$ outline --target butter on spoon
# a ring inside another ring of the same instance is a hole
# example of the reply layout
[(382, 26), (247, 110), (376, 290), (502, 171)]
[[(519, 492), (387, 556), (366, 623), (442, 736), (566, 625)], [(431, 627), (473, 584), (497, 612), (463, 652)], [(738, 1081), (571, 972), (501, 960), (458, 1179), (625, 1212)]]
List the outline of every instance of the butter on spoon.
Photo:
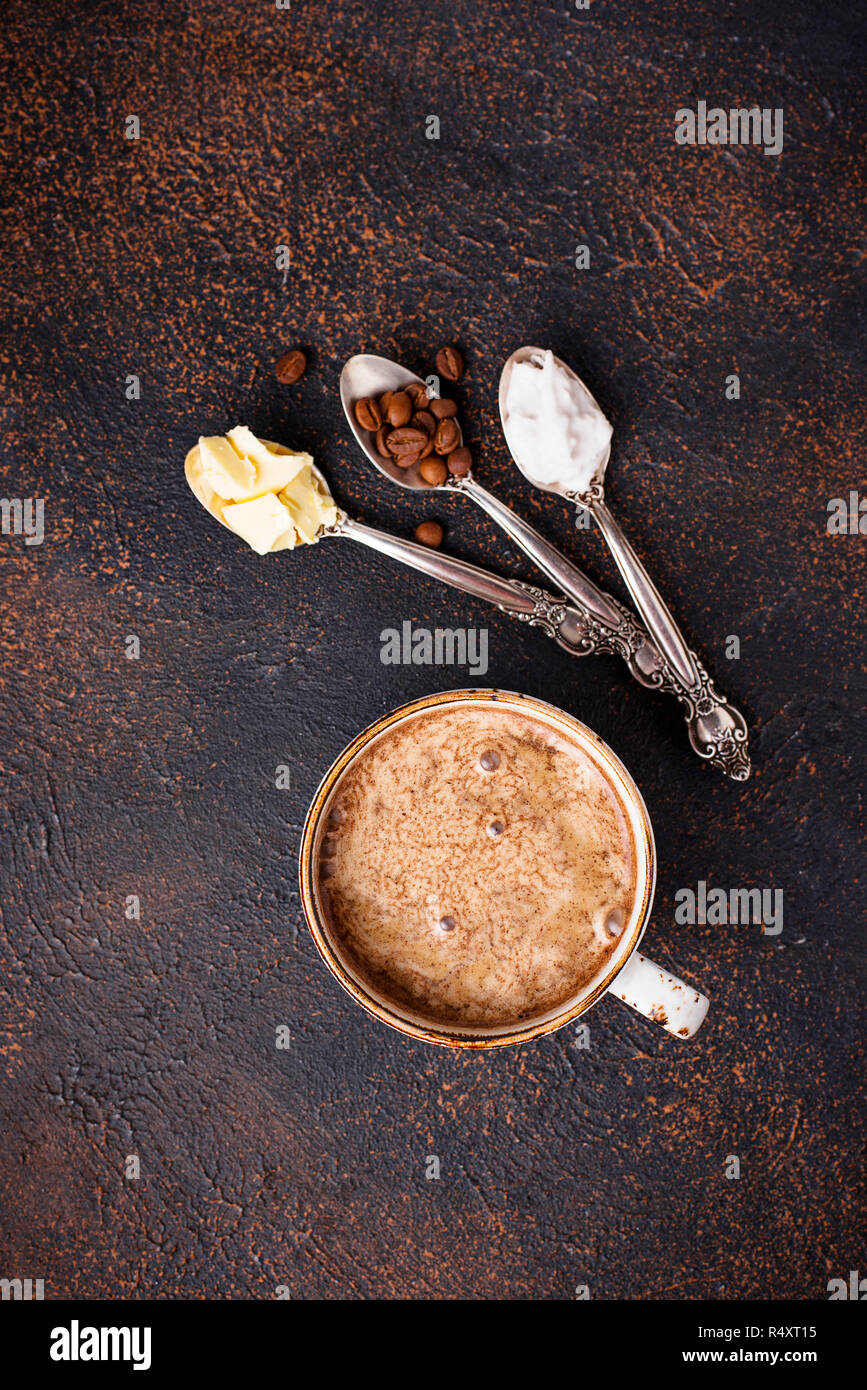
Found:
[(260, 555), (315, 542), (326, 529), (338, 523), (340, 515), (325, 481), (308, 453), (296, 453), (280, 445), (259, 439), (245, 426), (237, 426), (225, 436), (202, 437), (185, 459), (185, 475), (193, 493), (209, 513), (251, 546)]
[[(492, 604), (524, 623), (540, 623), (540, 603), (553, 617), (542, 628), (573, 655), (586, 655), (597, 648), (594, 614), (584, 605), (569, 606), (563, 599), (517, 581), (508, 580), (475, 565), (373, 528), (348, 516), (333, 502), (326, 480), (308, 455), (295, 454), (277, 443), (259, 440), (242, 426), (227, 436), (201, 440), (186, 456), (185, 475), (193, 494), (211, 516), (254, 546), (258, 554), (310, 544), (326, 536), (353, 540), (446, 584)], [(290, 535), (280, 512), (272, 519), (272, 500), (282, 502), (287, 512), (301, 485), (306, 484), (308, 469), (314, 483), (321, 518), (317, 527), (296, 515)], [(268, 511), (242, 512), (242, 518), (252, 516), (258, 524), (239, 527), (239, 509), (258, 499), (247, 495), (256, 490), (257, 466), (292, 469), (292, 481), (275, 491), (258, 494), (268, 503)], [(622, 650), (635, 677), (645, 684), (639, 657)], [(252, 457), (248, 435), (274, 458)], [(221, 495), (228, 492), (241, 493), (244, 500), (236, 502)], [(242, 456), (238, 446), (246, 443), (247, 452)], [(244, 460), (254, 465), (252, 471), (244, 466)], [(231, 454), (222, 447), (228, 440)]]

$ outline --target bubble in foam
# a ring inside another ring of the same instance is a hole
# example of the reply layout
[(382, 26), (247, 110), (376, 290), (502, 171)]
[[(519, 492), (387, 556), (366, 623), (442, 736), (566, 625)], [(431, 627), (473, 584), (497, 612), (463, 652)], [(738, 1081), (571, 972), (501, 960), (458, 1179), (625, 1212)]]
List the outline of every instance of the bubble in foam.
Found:
[(500, 758), (499, 754), (492, 750), (487, 750), (479, 757), (479, 765), (482, 770), (488, 772), (496, 771), (500, 764)]
[(622, 933), (625, 922), (625, 912), (619, 907), (611, 910), (605, 919), (604, 928), (608, 937), (613, 939), (617, 937)]

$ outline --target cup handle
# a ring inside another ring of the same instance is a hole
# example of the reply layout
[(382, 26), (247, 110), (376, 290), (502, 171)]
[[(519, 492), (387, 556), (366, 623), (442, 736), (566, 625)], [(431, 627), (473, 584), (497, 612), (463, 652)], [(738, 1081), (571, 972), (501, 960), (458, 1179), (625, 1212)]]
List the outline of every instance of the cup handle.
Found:
[(692, 1038), (698, 1031), (708, 1011), (709, 999), (635, 950), (607, 991), (674, 1035), (684, 1039)]

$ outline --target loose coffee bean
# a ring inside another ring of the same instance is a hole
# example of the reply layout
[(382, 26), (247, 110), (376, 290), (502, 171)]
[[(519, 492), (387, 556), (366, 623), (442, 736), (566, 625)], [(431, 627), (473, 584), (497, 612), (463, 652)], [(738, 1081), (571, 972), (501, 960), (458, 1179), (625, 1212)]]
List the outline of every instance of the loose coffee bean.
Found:
[(438, 398), (430, 402), (430, 410), (438, 420), (456, 416), (458, 411), (457, 403), (453, 400), (441, 398)]
[(387, 442), (391, 429), (390, 425), (382, 424), (376, 433), (376, 447), (377, 451), (383, 458), (388, 459), (391, 457), (387, 446)]
[(387, 442), (388, 451), (401, 467), (409, 467), (420, 459), (423, 449), (431, 442), (425, 432), (411, 426), (405, 426), (391, 430)]
[(439, 486), (447, 480), (448, 472), (445, 460), (440, 456), (433, 454), (421, 462), (419, 472), (423, 480), (432, 486)]
[(435, 432), (437, 425), (435, 418), (429, 411), (423, 410), (418, 410), (412, 417), (412, 425), (418, 428), (424, 429), (429, 436)]
[(290, 385), (296, 383), (305, 372), (307, 364), (306, 354), (298, 348), (291, 350), (279, 359), (275, 366), (275, 375), (280, 383)]
[(377, 431), (383, 423), (378, 401), (371, 397), (366, 397), (358, 401), (355, 406), (355, 418), (361, 428), (371, 431)]
[(414, 410), (418, 410), (427, 409), (430, 403), (430, 399), (427, 391), (425, 387), (419, 383), (412, 383), (405, 388), (411, 399)]
[(469, 449), (465, 446), (461, 446), (449, 454), (447, 458), (447, 466), (449, 471), (455, 476), (463, 476), (469, 472), (472, 464), (472, 458)]
[(435, 448), (439, 454), (448, 455), (458, 448), (461, 442), (461, 432), (456, 420), (452, 418), (447, 418), (439, 421), (435, 433)]
[(448, 381), (458, 381), (464, 370), (464, 362), (463, 355), (457, 347), (453, 346), (441, 348), (436, 357), (436, 365), (438, 373)]
[(391, 393), (387, 414), (390, 423), (396, 428), (408, 425), (412, 416), (412, 402), (408, 392), (403, 391)]
[(430, 547), (435, 548), (441, 544), (444, 534), (442, 526), (437, 522), (428, 521), (420, 524), (415, 530), (414, 535), (417, 542)]

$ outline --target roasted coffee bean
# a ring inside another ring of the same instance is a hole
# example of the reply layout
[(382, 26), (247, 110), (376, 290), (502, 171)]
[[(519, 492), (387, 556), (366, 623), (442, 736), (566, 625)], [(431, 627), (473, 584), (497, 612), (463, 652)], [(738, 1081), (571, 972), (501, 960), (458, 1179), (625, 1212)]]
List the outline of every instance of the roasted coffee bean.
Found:
[(434, 453), (434, 439), (432, 435), (426, 436), (426, 442), (419, 455), (419, 460), (425, 460)]
[(366, 397), (358, 401), (355, 406), (355, 418), (361, 428), (371, 431), (377, 431), (383, 423), (379, 404), (373, 397)]
[(452, 418), (445, 418), (438, 423), (435, 433), (435, 447), (438, 453), (447, 455), (458, 448), (461, 442), (461, 432), (456, 420)]
[(391, 430), (387, 442), (388, 451), (401, 467), (409, 467), (420, 459), (423, 449), (430, 441), (425, 432), (409, 425)]
[(415, 540), (421, 544), (435, 548), (441, 544), (444, 534), (442, 526), (437, 522), (428, 521), (420, 524), (414, 531)]
[(430, 410), (438, 420), (456, 416), (458, 410), (457, 403), (453, 400), (441, 398), (437, 398), (430, 402)]
[(427, 409), (429, 405), (429, 397), (426, 389), (421, 383), (412, 383), (405, 388), (411, 399), (414, 410), (418, 410)]
[(461, 446), (449, 454), (447, 458), (447, 465), (449, 472), (456, 476), (463, 476), (469, 472), (472, 464), (472, 459), (470, 451), (466, 446)]
[(439, 375), (450, 381), (457, 381), (463, 373), (464, 367), (463, 355), (457, 347), (453, 346), (441, 348), (436, 357), (436, 365)]
[(378, 402), (383, 420), (387, 420), (389, 405), (394, 393), (391, 391), (387, 391), (378, 398)]
[(387, 411), (389, 422), (396, 428), (408, 425), (412, 415), (412, 402), (408, 393), (404, 391), (391, 393)]
[(299, 349), (293, 349), (280, 358), (275, 366), (275, 374), (280, 384), (295, 384), (306, 371), (307, 361), (305, 353)]
[(423, 429), (429, 435), (433, 434), (436, 429), (436, 421), (433, 415), (429, 411), (423, 410), (419, 410), (414, 413), (411, 422), (413, 426)]
[(419, 472), (423, 480), (432, 486), (439, 486), (447, 480), (448, 472), (445, 460), (438, 455), (433, 454), (421, 462)]
[(388, 437), (391, 431), (391, 427), (387, 424), (382, 424), (376, 433), (376, 448), (378, 453), (385, 459), (390, 459), (390, 454), (387, 445)]

